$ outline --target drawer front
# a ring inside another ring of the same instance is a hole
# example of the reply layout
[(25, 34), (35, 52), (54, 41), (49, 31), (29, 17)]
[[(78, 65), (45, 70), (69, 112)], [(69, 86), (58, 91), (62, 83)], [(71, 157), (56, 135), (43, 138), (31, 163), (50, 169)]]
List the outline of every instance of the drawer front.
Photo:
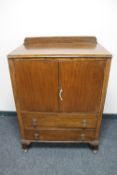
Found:
[(51, 114), (29, 113), (23, 113), (22, 116), (24, 127), (24, 128), (28, 128), (32, 129), (37, 128), (41, 129), (48, 128), (72, 128), (85, 128), (94, 129), (96, 128), (97, 120), (97, 116), (93, 115), (77, 115), (65, 114), (67, 115), (59, 114)]
[(35, 141), (39, 140), (40, 141), (87, 141), (94, 140), (95, 138), (95, 131), (77, 130), (78, 129), (74, 130), (67, 129), (65, 130), (66, 129), (56, 130), (32, 130), (28, 129), (24, 131), (25, 135), (25, 139), (29, 140), (33, 140)]

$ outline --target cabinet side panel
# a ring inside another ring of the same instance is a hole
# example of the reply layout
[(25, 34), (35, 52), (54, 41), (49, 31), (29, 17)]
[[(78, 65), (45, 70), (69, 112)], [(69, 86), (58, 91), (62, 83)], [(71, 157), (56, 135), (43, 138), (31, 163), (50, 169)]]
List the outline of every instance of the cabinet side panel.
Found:
[(104, 73), (104, 77), (103, 86), (101, 100), (100, 106), (100, 110), (97, 124), (96, 133), (96, 139), (98, 139), (100, 134), (100, 129), (101, 125), (102, 117), (104, 106), (106, 95), (108, 82), (110, 69), (111, 63), (111, 58), (109, 59), (107, 59), (106, 64), (105, 72)]
[(15, 103), (17, 114), (19, 124), (20, 132), (22, 139), (24, 138), (24, 133), (22, 119), (20, 111), (20, 107), (17, 95), (16, 85), (15, 72), (14, 63), (14, 59), (10, 59), (12, 58), (8, 59), (9, 66), (10, 74), (12, 85), (13, 92)]

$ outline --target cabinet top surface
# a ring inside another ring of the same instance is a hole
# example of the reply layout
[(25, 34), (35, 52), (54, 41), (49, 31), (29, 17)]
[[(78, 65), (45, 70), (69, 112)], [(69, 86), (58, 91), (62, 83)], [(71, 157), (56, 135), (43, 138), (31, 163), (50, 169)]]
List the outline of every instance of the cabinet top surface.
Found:
[(19, 47), (13, 51), (8, 55), (8, 58), (31, 58), (38, 57), (36, 58), (45, 57), (60, 57), (58, 58), (65, 57), (112, 57), (112, 56), (109, 51), (108, 51), (102, 46), (98, 43), (95, 37), (33, 37), (31, 38), (25, 38), (24, 43)]

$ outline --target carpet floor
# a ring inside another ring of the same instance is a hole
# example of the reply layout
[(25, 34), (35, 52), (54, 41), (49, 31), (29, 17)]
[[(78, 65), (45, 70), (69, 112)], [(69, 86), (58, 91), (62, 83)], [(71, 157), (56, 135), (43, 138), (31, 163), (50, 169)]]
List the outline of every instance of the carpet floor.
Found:
[(99, 150), (96, 155), (91, 151), (88, 145), (68, 144), (32, 144), (30, 148), (27, 153), (24, 153), (20, 145), (20, 138), (18, 128), (17, 120), (15, 116), (5, 117), (0, 116), (0, 175), (117, 175), (117, 118), (104, 118), (102, 123), (102, 127), (100, 141), (100, 146)]

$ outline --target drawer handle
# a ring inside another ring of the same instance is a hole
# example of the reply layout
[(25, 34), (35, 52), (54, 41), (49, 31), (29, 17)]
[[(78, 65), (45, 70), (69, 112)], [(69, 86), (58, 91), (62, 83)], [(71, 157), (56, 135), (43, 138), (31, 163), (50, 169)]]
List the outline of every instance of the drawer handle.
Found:
[(84, 120), (80, 123), (82, 123), (82, 125), (84, 128), (87, 127), (87, 120)]
[(38, 133), (34, 133), (34, 138), (35, 140), (39, 139), (39, 134)]
[(35, 127), (37, 126), (37, 119), (35, 118), (33, 118), (32, 122), (32, 126)]
[(62, 87), (59, 92), (59, 97), (62, 102), (63, 100), (62, 95), (63, 89), (62, 91)]
[(81, 141), (84, 141), (85, 139), (85, 134), (81, 134), (80, 137)]

